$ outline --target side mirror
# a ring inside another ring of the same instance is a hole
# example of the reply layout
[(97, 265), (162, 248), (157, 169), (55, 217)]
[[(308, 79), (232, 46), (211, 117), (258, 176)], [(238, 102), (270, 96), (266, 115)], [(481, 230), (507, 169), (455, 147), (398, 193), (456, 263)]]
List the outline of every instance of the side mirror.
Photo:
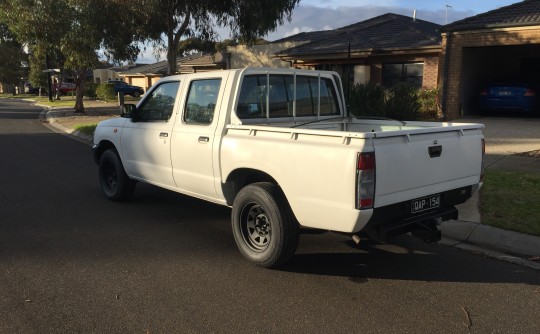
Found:
[(123, 104), (120, 116), (124, 118), (130, 118), (134, 121), (136, 121), (137, 115), (137, 110), (136, 105), (132, 104)]

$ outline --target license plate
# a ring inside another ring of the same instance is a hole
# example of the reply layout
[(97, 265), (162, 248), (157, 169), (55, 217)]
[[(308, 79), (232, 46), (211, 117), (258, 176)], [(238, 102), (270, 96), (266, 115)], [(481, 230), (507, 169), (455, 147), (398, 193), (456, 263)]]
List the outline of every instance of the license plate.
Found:
[(498, 95), (503, 96), (508, 96), (512, 95), (512, 92), (510, 91), (500, 91), (499, 90)]
[(434, 195), (416, 199), (411, 201), (411, 213), (416, 213), (440, 207), (440, 194), (436, 194), (438, 195)]

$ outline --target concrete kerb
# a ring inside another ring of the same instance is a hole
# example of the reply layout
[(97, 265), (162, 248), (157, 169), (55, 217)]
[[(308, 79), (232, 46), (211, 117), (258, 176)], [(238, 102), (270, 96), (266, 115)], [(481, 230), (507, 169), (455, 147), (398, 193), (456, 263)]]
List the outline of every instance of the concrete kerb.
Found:
[[(52, 107), (36, 104), (44, 109), (40, 114), (39, 118), (41, 122), (52, 130), (58, 133), (64, 134), (76, 140), (92, 146), (93, 140), (93, 135), (88, 135), (77, 130), (65, 126), (57, 120), (61, 118), (72, 117), (76, 117), (77, 115), (73, 113), (73, 108), (69, 107)], [(115, 106), (105, 105), (101, 105), (97, 106), (92, 106), (86, 108), (88, 114), (95, 114), (97, 109), (99, 115), (110, 115), (119, 114), (119, 108)]]

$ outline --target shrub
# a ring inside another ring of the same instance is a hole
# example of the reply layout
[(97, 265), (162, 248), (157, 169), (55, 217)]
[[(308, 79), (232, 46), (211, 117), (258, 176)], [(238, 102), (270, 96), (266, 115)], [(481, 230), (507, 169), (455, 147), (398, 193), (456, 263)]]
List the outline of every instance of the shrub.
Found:
[(421, 106), (420, 109), (420, 118), (423, 120), (437, 120), (441, 119), (442, 115), (441, 107), (439, 103), (439, 89), (430, 89), (428, 90), (420, 90), (418, 94), (419, 102)]
[(97, 99), (102, 100), (107, 102), (112, 101), (116, 99), (116, 95), (114, 87), (114, 84), (104, 83), (102, 83), (97, 86), (96, 91), (96, 95)]
[(399, 120), (417, 120), (419, 117), (421, 107), (418, 96), (418, 89), (407, 83), (401, 83), (389, 90), (387, 94), (386, 105), (386, 117), (387, 117)]
[(374, 83), (370, 82), (366, 84), (356, 84), (350, 89), (349, 104), (349, 112), (355, 116), (370, 116), (385, 117), (385, 91), (383, 87)]
[(96, 96), (96, 91), (98, 84), (90, 82), (86, 82), (88, 83), (85, 83), (84, 96), (91, 99), (95, 99), (97, 95)]

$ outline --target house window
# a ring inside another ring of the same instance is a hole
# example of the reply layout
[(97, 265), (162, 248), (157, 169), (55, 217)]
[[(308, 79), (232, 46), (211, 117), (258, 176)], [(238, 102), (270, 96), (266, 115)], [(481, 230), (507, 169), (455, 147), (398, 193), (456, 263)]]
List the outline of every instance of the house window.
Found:
[(423, 81), (423, 71), (424, 63), (392, 63), (390, 64), (383, 64), (383, 80), (382, 84), (387, 88), (390, 88), (400, 83), (405, 82), (409, 83), (417, 88), (421, 88)]

